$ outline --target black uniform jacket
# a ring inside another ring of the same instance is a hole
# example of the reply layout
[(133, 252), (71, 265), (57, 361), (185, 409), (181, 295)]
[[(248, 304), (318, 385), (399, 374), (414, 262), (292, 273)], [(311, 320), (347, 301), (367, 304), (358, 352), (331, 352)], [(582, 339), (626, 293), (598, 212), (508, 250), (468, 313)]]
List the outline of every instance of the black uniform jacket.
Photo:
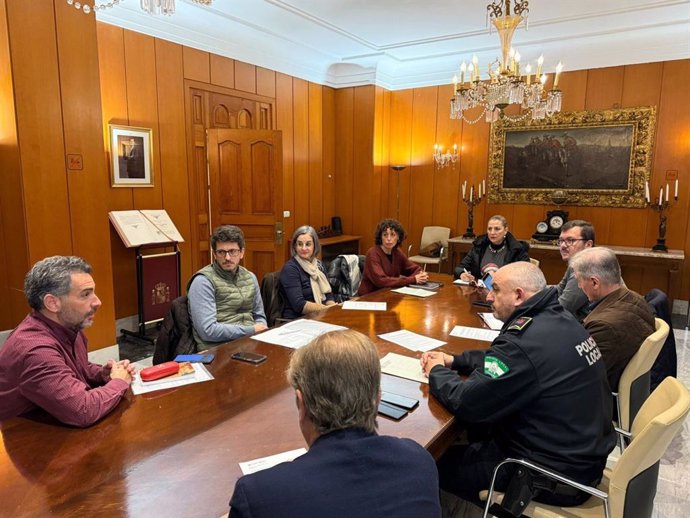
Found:
[[(615, 435), (612, 425), (612, 397), (607, 381), (606, 370), (595, 342), (577, 320), (559, 305), (557, 291), (553, 286), (538, 292), (515, 310), (489, 349), (466, 352), (454, 358), (452, 370), (442, 366), (434, 366), (429, 377), (431, 392), (463, 422), (493, 424), (494, 439), (507, 456), (527, 459), (557, 471), (582, 483), (592, 483), (600, 478), (608, 455), (615, 445)], [(456, 373), (470, 375), (464, 382)]]

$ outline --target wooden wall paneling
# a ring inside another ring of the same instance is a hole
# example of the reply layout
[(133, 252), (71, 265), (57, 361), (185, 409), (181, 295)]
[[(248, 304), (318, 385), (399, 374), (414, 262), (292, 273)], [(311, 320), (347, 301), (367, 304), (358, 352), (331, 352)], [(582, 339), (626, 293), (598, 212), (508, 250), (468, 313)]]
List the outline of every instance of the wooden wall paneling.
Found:
[(353, 235), (356, 231), (353, 221), (353, 204), (354, 190), (353, 181), (354, 159), (354, 112), (355, 108), (354, 101), (354, 88), (342, 88), (335, 91), (335, 139), (337, 144), (335, 150), (335, 203), (336, 213), (341, 217), (344, 233)]
[[(183, 46), (183, 59), (184, 79), (188, 79), (206, 83), (211, 83), (211, 76), (210, 53), (185, 46)], [(226, 80), (231, 73), (226, 73), (223, 76)]]
[[(467, 194), (469, 198), (469, 188), (474, 185), (476, 196), (477, 182), (485, 179), (488, 169), (488, 150), (491, 126), (482, 121), (472, 124), (465, 123), (463, 127), (461, 148), (462, 152), (461, 173), (460, 178), (461, 182), (467, 181)], [(474, 207), (474, 230), (477, 235), (482, 234), (481, 230), (485, 229), (486, 209), (486, 200)], [(462, 210), (459, 210), (457, 228), (464, 233), (468, 223), (466, 205), (462, 203)], [(470, 120), (476, 118), (475, 109), (469, 112)]]
[[(375, 97), (374, 138), (373, 160), (374, 166), (374, 179), (378, 184), (380, 191), (379, 203), (372, 209), (375, 224), (388, 215), (388, 202), (395, 178), (394, 173), (390, 168), (388, 157), (388, 151), (390, 144), (391, 92), (376, 86)], [(365, 253), (374, 243), (373, 235), (375, 230), (375, 225), (361, 236), (360, 243), (360, 252)]]
[[(457, 162), (444, 168), (434, 167), (433, 198), (431, 220), (434, 225), (445, 226), (451, 228), (451, 236), (458, 236), (458, 229), (456, 225), (459, 210), (462, 210), (464, 204), (460, 200), (461, 196), (460, 183), (460, 167), (462, 159), (462, 135), (463, 125), (462, 120), (450, 120), (449, 100), (453, 93), (453, 88), (450, 84), (438, 87), (437, 103), (436, 132), (434, 143), (438, 143), (448, 150), (452, 150), (454, 144), (457, 144), (459, 157)], [(428, 151), (430, 156), (433, 149)], [(430, 163), (434, 164), (433, 157)]]
[(0, 0), (0, 114), (0, 162), (2, 166), (2, 189), (0, 189), (0, 250), (12, 252), (0, 254), (0, 299), (6, 302), (0, 306), (0, 330), (13, 328), (26, 315), (28, 307), (23, 292), (23, 280), (28, 267), (28, 247), (24, 215), (24, 198), (22, 190), (22, 170), (16, 122), (15, 99), (7, 11), (5, 0)]
[(235, 63), (235, 89), (252, 93), (256, 93), (256, 66), (236, 60)]
[(323, 211), (323, 184), (325, 180), (323, 172), (323, 122), (322, 113), (323, 105), (322, 86), (309, 82), (307, 86), (308, 104), (308, 129), (307, 133), (308, 143), (308, 212), (307, 221), (318, 230), (327, 221)]
[(323, 213), (325, 217), (325, 223), (330, 225), (330, 217), (337, 215), (335, 204), (335, 97), (335, 90), (329, 87), (323, 87), (322, 92), (322, 117), (323, 121), (322, 130), (322, 156), (323, 178)]
[(190, 190), (186, 166), (187, 162), (184, 103), (185, 99), (185, 91), (183, 81), (183, 46), (160, 39), (155, 40), (157, 94), (159, 113), (160, 182), (162, 194), (163, 207), (168, 213), (185, 240), (179, 247), (181, 254), (181, 276), (182, 282), (181, 291), (185, 290), (187, 281), (192, 275), (192, 258), (193, 254), (191, 236)]
[(276, 97), (276, 72), (272, 70), (256, 66), (256, 94), (271, 97)]
[(153, 181), (153, 187), (139, 188), (133, 188), (134, 209), (157, 209), (162, 208), (162, 199), (160, 161), (160, 139), (158, 121), (158, 92), (156, 70), (155, 41), (153, 37), (143, 35), (132, 31), (126, 31), (124, 40), (127, 76), (128, 106), (129, 121), (131, 126), (151, 128), (153, 133), (151, 154), (153, 163), (152, 175)]
[(559, 80), (559, 86), (562, 92), (562, 112), (581, 111), (585, 109), (587, 94), (588, 70), (563, 72)]
[(308, 83), (304, 80), (293, 78), (293, 125), (294, 175), (294, 197), (295, 201), (294, 212), (294, 219), (296, 227), (310, 223), (309, 218), (310, 193), (309, 174), (309, 92)]
[[(536, 223), (545, 219), (547, 210), (553, 210), (553, 206), (547, 207), (540, 205), (516, 205), (513, 210), (509, 220), (509, 230), (518, 239), (529, 241), (532, 235), (536, 230)], [(488, 219), (494, 213), (488, 214), (487, 212), (486, 218)]]
[[(664, 62), (658, 118), (658, 126), (654, 164), (655, 176), (659, 177), (654, 185), (659, 185), (664, 179), (666, 170), (677, 170), (679, 178), (679, 198), (668, 213), (668, 221), (666, 237), (668, 247), (684, 249), (686, 257), (683, 269), (681, 293), (685, 299), (690, 292), (690, 240), (688, 236), (690, 229), (690, 109), (687, 102), (687, 85), (690, 80), (690, 59)], [(648, 243), (655, 243), (658, 226), (658, 213), (650, 211), (650, 223), (648, 227)], [(673, 193), (673, 185), (671, 185), (671, 196)], [(650, 229), (654, 235), (650, 236)]]
[(398, 218), (405, 227), (409, 227), (409, 221), (404, 218), (410, 212), (405, 209), (409, 206), (409, 184), (410, 172), (412, 168), (411, 153), (413, 98), (414, 90), (409, 89), (391, 92), (390, 143), (388, 163), (392, 165), (405, 165), (406, 169), (399, 172), (390, 170), (391, 180), (388, 203), (389, 208), (387, 217)]
[(406, 246), (412, 243), (414, 250), (418, 250), (423, 227), (433, 221), (433, 215), (435, 171), (435, 164), (432, 157), (433, 147), (436, 137), (436, 125), (437, 117), (429, 116), (437, 113), (438, 103), (438, 87), (413, 89), (412, 132), (410, 147), (412, 162), (410, 180), (410, 191), (409, 202), (406, 206), (405, 217), (408, 223), (405, 227), (408, 233), (408, 241)]
[[(234, 60), (223, 56), (219, 56), (215, 54), (210, 54), (210, 82), (213, 84), (233, 89), (235, 88), (234, 69)], [(187, 47), (181, 47), (184, 49)]]
[[(69, 202), (65, 166), (62, 103), (60, 92), (57, 41), (53, 2), (32, 3), (15, 1), (7, 3), (7, 12), (15, 94), (15, 103), (22, 169), (22, 189), (25, 205), (26, 232), (30, 265), (46, 256), (58, 254), (66, 255), (72, 253), (72, 230), (70, 226)], [(68, 4), (58, 3), (56, 8), (68, 10)]]
[[(283, 210), (290, 210), (291, 217), (283, 219), (284, 229), (284, 238), (287, 245), (296, 226), (295, 221), (294, 153), (293, 149), (294, 141), (293, 100), (293, 78), (284, 74), (276, 73), (276, 80), (276, 128), (282, 132), (283, 163)], [(290, 254), (289, 246), (285, 246), (288, 258)]]
[(352, 205), (353, 210), (352, 219), (355, 234), (364, 236), (371, 235), (378, 221), (376, 212), (371, 209), (380, 203), (381, 189), (374, 175), (373, 159), (374, 155), (374, 118), (375, 112), (376, 90), (375, 86), (362, 86), (354, 88), (354, 156), (353, 160)]
[(65, 167), (65, 160), (55, 171), (63, 170), (68, 182), (68, 200), (72, 233), (72, 253), (86, 259), (93, 267), (93, 275), (99, 296), (106, 302), (99, 310), (99, 316), (87, 333), (91, 339), (91, 347), (115, 343), (115, 309), (113, 303), (113, 280), (108, 233), (109, 228), (107, 196), (109, 188), (104, 142), (102, 138), (102, 118), (99, 77), (96, 25), (95, 17), (88, 17), (73, 9), (56, 8), (56, 21), (65, 150), (65, 155), (78, 155), (82, 157), (83, 170), (70, 170)]

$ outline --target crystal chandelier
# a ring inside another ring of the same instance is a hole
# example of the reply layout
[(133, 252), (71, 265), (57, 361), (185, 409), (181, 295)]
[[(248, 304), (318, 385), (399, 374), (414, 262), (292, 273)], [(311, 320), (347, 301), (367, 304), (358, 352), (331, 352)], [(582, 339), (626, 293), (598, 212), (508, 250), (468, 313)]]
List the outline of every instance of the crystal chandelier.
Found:
[(458, 158), (457, 144), (454, 143), (452, 153), (450, 150), (447, 152), (443, 152), (443, 149), (437, 144), (435, 144), (433, 157), (437, 166), (440, 168), (443, 168), (449, 165), (456, 163)]
[[(172, 15), (175, 11), (175, 0), (140, 0), (140, 8), (149, 14), (157, 14)], [(66, 0), (67, 4), (81, 10), (86, 14), (94, 13), (100, 10), (103, 11), (118, 5), (125, 0), (111, 0), (107, 2), (98, 3), (94, 0), (93, 3), (82, 2), (77, 0)], [(214, 0), (192, 0), (192, 2), (206, 6), (210, 6)]]
[[(487, 8), (487, 17), (497, 29), (501, 43), (502, 61), (496, 60), (488, 65), (489, 82), (481, 82), (478, 58), (474, 55), (469, 66), (463, 62), (460, 68), (460, 78), (459, 83), (457, 75), (453, 78), (454, 94), (450, 102), (450, 119), (460, 119), (472, 124), (477, 122), (485, 113), (485, 120), (490, 123), (497, 121), (502, 116), (515, 120), (525, 119), (529, 116), (536, 121), (561, 111), (561, 92), (558, 88), (559, 77), (562, 70), (562, 63), (558, 63), (552, 90), (546, 92), (544, 86), (548, 77), (542, 73), (543, 55), (538, 58), (534, 75), (530, 63), (522, 71), (520, 67), (521, 55), (511, 47), (512, 38), (515, 30), (529, 13), (528, 0), (515, 0), (513, 14), (511, 14), (511, 0), (494, 0)], [(515, 117), (508, 117), (502, 111), (511, 104), (521, 105), (522, 113)], [(482, 111), (476, 119), (466, 119), (465, 111), (476, 107), (483, 107)]]

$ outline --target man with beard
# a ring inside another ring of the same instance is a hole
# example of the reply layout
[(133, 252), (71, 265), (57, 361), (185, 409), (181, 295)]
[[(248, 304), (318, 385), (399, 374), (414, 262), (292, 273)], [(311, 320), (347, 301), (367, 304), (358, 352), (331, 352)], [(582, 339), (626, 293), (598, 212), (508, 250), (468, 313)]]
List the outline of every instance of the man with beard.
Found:
[(214, 258), (213, 262), (195, 273), (188, 285), (188, 298), (189, 310), (192, 321), (194, 338), (201, 348), (251, 335), (267, 329), (267, 323), (259, 286), (256, 275), (240, 265), (245, 253), (245, 238), (241, 229), (233, 225), (224, 225), (215, 229), (210, 239), (210, 243)]
[(91, 325), (101, 302), (95, 293), (95, 283), (91, 275), (91, 266), (78, 256), (52, 256), (37, 262), (25, 278), (24, 291), (32, 311), (10, 335), (0, 352), (0, 421), (40, 408), (65, 424), (82, 427), (90, 426), (114, 409), (127, 391), (135, 369), (128, 360), (118, 361), (110, 360), (103, 366), (88, 362), (87, 341), (83, 329)]

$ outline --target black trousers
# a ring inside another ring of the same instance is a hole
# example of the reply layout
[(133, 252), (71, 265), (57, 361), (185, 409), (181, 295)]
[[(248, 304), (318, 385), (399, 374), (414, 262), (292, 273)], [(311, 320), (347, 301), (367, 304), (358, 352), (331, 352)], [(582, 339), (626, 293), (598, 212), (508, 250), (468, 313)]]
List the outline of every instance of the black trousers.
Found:
[[(437, 463), (440, 487), (445, 491), (449, 492), (480, 507), (485, 505), (479, 498), (479, 492), (489, 488), (495, 467), (509, 455), (502, 451), (494, 441), (488, 440), (464, 445), (457, 445), (450, 447)], [(533, 500), (551, 505), (568, 506), (578, 505), (590, 498), (588, 494), (577, 491), (573, 492), (570, 487), (564, 488), (569, 494), (554, 493), (546, 491), (536, 491)], [(516, 465), (508, 465), (501, 469), (498, 475), (495, 487), (497, 491), (505, 491), (517, 467)]]

